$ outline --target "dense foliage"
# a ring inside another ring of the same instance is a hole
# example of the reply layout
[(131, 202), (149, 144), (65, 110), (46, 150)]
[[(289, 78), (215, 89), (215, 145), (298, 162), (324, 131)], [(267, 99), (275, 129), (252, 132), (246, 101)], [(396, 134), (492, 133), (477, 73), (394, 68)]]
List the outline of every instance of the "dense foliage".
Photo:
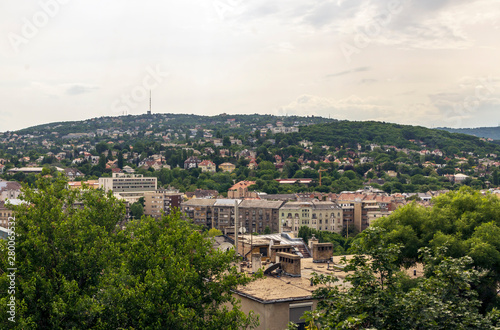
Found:
[[(211, 240), (176, 214), (159, 219), (145, 218), (125, 223), (124, 205), (111, 195), (98, 190), (67, 190), (65, 181), (59, 180), (54, 183), (42, 178), (37, 184), (38, 190), (24, 189), (25, 204), (15, 207), (16, 218), (15, 259), (16, 272), (15, 289), (16, 307), (15, 324), (8, 320), (9, 314), (1, 313), (0, 328), (33, 329), (156, 329), (160, 328), (179, 329), (238, 329), (256, 324), (256, 317), (242, 313), (230, 290), (247, 283), (252, 279), (239, 273), (232, 265), (235, 260), (234, 251), (224, 252), (213, 250)], [(5, 293), (9, 285), (7, 243), (3, 239), (0, 243), (0, 291)], [(11, 296), (3, 294), (0, 298), (0, 304), (5, 307)]]
[[(397, 210), (388, 217), (379, 219), (372, 225), (376, 228), (381, 228), (385, 230), (384, 239), (385, 244), (403, 244), (402, 252), (399, 257), (398, 264), (404, 266), (409, 266), (421, 260), (417, 250), (424, 247), (429, 247), (435, 250), (441, 247), (447, 247), (447, 255), (456, 258), (467, 256), (472, 259), (474, 267), (486, 273), (475, 287), (483, 304), (484, 310), (498, 305), (497, 288), (500, 278), (500, 199), (494, 195), (484, 195), (467, 187), (464, 187), (458, 191), (448, 193), (433, 199), (433, 208), (426, 208), (411, 204)], [(380, 243), (371, 240), (370, 236), (361, 235), (361, 243), (366, 248), (372, 248)]]
[[(340, 285), (338, 278), (333, 275), (319, 275), (314, 278), (314, 283), (322, 285), (313, 295), (320, 300), (316, 310), (305, 317), (310, 329), (324, 328), (329, 329), (492, 329), (500, 323), (500, 313), (495, 309), (483, 315), (480, 310), (480, 302), (473, 288), (484, 275), (481, 271), (471, 268), (472, 261), (470, 257), (453, 258), (446, 256), (446, 249), (438, 249), (434, 254), (428, 249), (421, 249), (421, 260), (424, 266), (424, 277), (412, 278), (399, 268), (396, 261), (399, 257), (401, 246), (390, 244), (385, 247), (376, 247), (370, 250), (364, 250), (365, 255), (357, 255), (345, 262), (347, 271), (352, 271), (343, 280), (346, 285)], [(376, 228), (369, 228), (365, 236), (371, 236), (373, 240), (380, 240), (381, 231)]]

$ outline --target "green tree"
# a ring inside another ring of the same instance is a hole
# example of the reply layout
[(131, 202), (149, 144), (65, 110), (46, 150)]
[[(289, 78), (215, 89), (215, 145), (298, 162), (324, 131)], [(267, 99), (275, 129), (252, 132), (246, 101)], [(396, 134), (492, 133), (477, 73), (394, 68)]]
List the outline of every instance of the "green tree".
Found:
[(221, 236), (223, 234), (220, 230), (215, 228), (211, 228), (208, 232), (208, 236), (211, 237)]
[(123, 153), (121, 151), (118, 153), (117, 164), (118, 168), (122, 169), (124, 165), (124, 160)]
[[(232, 293), (237, 286), (247, 284), (252, 279), (239, 273), (233, 265), (237, 259), (234, 251), (221, 251), (213, 250), (211, 241), (177, 213), (157, 219), (147, 217), (121, 225), (125, 218), (125, 208), (122, 202), (100, 190), (67, 190), (65, 181), (59, 180), (52, 184), (47, 178), (37, 181), (37, 190), (25, 188), (22, 195), (26, 203), (15, 207), (16, 221), (16, 322), (13, 328), (26, 329), (237, 329), (256, 326), (256, 317), (242, 313)], [(0, 292), (6, 292), (10, 282), (6, 268), (13, 268), (9, 264), (6, 241), (0, 240)], [(0, 329), (10, 329), (13, 325), (5, 312), (0, 314)], [(9, 295), (0, 295), (0, 304), (6, 307)]]
[(130, 207), (130, 212), (133, 218), (136, 219), (140, 219), (144, 214), (144, 209), (143, 205), (139, 202), (134, 202)]
[(310, 328), (343, 329), (491, 329), (498, 325), (500, 313), (495, 309), (485, 315), (480, 313), (480, 302), (473, 288), (485, 274), (470, 267), (473, 262), (470, 257), (453, 258), (446, 256), (446, 249), (437, 250), (434, 255), (429, 248), (421, 250), (421, 258), (424, 265), (424, 277), (412, 279), (405, 273), (401, 271), (397, 262), (401, 246), (393, 245), (383, 246), (382, 229), (370, 228), (367, 233), (377, 245), (361, 254), (355, 256), (348, 261), (344, 259), (346, 266), (345, 270), (350, 272), (344, 280), (349, 285), (337, 285), (339, 279), (332, 275), (315, 275), (313, 283), (323, 285), (313, 293), (319, 301), (316, 311), (307, 313), (305, 319)]
[[(498, 304), (497, 287), (500, 280), (500, 236), (494, 236), (495, 232), (500, 234), (500, 199), (490, 194), (483, 196), (479, 191), (475, 191), (468, 187), (463, 187), (459, 190), (447, 193), (433, 199), (433, 207), (429, 208), (421, 207), (414, 203), (398, 209), (390, 216), (379, 219), (374, 223), (372, 227), (384, 229), (384, 244), (403, 244), (402, 252), (398, 261), (400, 265), (408, 267), (422, 260), (417, 250), (425, 247), (429, 247), (435, 250), (441, 247), (447, 247), (447, 254), (452, 257), (457, 258), (468, 256), (472, 258), (474, 267), (482, 270), (489, 275), (481, 278), (481, 283), (475, 286), (485, 310)], [(371, 241), (371, 236), (360, 233), (360, 243), (367, 250), (379, 243)]]

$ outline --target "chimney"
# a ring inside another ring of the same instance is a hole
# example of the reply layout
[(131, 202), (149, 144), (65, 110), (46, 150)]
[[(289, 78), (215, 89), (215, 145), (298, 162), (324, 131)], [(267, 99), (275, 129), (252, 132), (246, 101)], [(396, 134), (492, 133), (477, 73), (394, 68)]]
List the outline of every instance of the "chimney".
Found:
[(297, 255), (292, 254), (288, 253), (279, 252), (277, 255), (281, 264), (281, 268), (286, 275), (293, 277), (301, 277), (301, 258)]
[(312, 250), (314, 244), (318, 243), (318, 239), (315, 236), (315, 234), (313, 234), (311, 239), (309, 239), (308, 245), (310, 250)]
[(262, 266), (261, 254), (259, 253), (252, 253), (251, 259), (252, 261), (252, 273), (254, 273), (258, 272), (259, 268), (260, 270)]
[(331, 243), (316, 243), (312, 246), (313, 262), (316, 263), (324, 263), (328, 261), (332, 258), (333, 254), (333, 244)]
[(274, 245), (272, 246), (271, 247), (271, 254), (270, 258), (271, 262), (279, 262), (279, 258), (277, 257), (277, 253), (282, 252), (288, 253), (292, 253), (292, 245)]

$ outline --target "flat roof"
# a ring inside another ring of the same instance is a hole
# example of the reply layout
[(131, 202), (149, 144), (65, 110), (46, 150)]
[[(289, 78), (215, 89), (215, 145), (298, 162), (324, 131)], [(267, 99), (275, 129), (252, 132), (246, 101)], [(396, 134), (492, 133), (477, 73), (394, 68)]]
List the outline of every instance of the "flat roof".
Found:
[[(241, 293), (251, 299), (255, 299), (264, 303), (269, 303), (281, 300), (291, 300), (299, 298), (308, 299), (312, 299), (312, 293), (320, 286), (311, 286), (312, 273), (328, 275), (335, 275), (340, 280), (335, 284), (340, 285), (344, 285), (344, 280), (347, 273), (343, 271), (337, 271), (327, 270), (327, 263), (313, 263), (313, 258), (301, 258), (301, 277), (280, 276), (272, 275), (267, 275), (263, 278), (250, 283), (243, 287), (238, 287), (237, 293)], [(335, 263), (340, 263), (341, 256), (333, 257)], [(266, 269), (269, 265), (264, 266)]]
[[(262, 303), (274, 303), (282, 301), (313, 299), (312, 295), (314, 291), (321, 287), (320, 285), (311, 286), (310, 280), (313, 276), (312, 273), (327, 275), (333, 275), (340, 280), (333, 285), (346, 287), (351, 284), (345, 282), (345, 278), (349, 273), (337, 268), (336, 270), (328, 269), (327, 263), (314, 263), (312, 258), (301, 258), (301, 277), (293, 277), (285, 275), (278, 276), (273, 274), (267, 275), (263, 278), (250, 283), (245, 286), (240, 286), (234, 293)], [(423, 267), (420, 263), (416, 266), (404, 271), (412, 278), (415, 278), (412, 270), (416, 269), (416, 277), (423, 277)], [(340, 260), (345, 256), (334, 256), (333, 259), (334, 264), (344, 266)], [(251, 272), (252, 268), (243, 268), (242, 271)], [(346, 258), (351, 259), (354, 255), (347, 255)], [(265, 270), (270, 264), (267, 265), (263, 265)]]

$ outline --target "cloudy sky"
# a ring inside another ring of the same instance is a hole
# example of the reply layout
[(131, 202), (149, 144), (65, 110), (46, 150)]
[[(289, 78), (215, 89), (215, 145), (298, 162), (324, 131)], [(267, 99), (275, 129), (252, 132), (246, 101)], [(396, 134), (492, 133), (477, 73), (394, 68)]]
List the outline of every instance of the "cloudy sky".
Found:
[(148, 108), (149, 89), (153, 96), (153, 112), (213, 115), (221, 113), (256, 113), (312, 115), (351, 120), (375, 120), (427, 126), (470, 127), (500, 125), (500, 5), (497, 0), (251, 0), (184, 0), (180, 1), (140, 0), (1, 0), (0, 8), (0, 131), (13, 130), (47, 122), (88, 119), (93, 117), (145, 113)]

